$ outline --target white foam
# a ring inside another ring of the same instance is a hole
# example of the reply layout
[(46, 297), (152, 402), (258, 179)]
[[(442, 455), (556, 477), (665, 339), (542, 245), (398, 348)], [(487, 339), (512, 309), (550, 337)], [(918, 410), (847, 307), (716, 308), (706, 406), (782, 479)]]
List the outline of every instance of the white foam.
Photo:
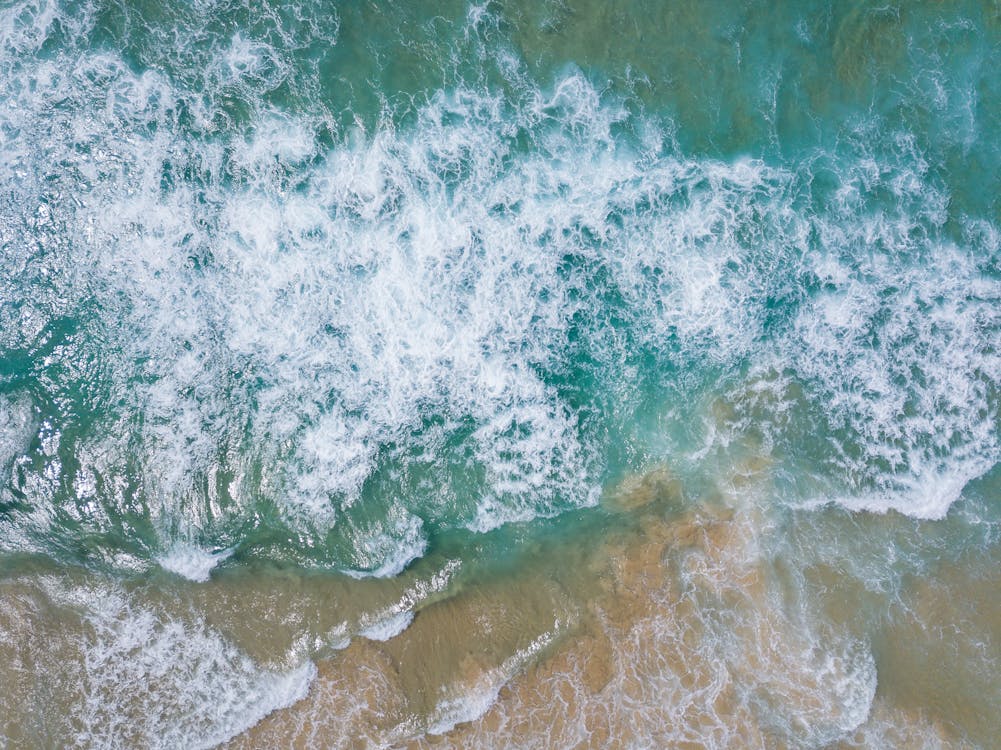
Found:
[[(51, 365), (100, 361), (99, 402), (122, 405), (102, 423), (100, 489), (139, 472), (151, 517), (182, 536), (231, 514), (241, 518), (261, 495), (274, 499), (299, 534), (329, 534), (375, 476), (430, 472), (441, 491), (404, 497), (397, 505), (428, 518), (481, 531), (591, 503), (607, 450), (601, 429), (581, 425), (573, 402), (552, 385), (581, 350), (602, 370), (602, 387), (628, 392), (636, 383), (623, 360), (649, 350), (689, 380), (708, 365), (737, 378), (747, 361), (793, 375), (825, 412), (836, 454), (817, 469), (847, 475), (846, 505), (886, 505), (914, 515), (941, 516), (963, 484), (999, 459), (991, 391), (1001, 379), (1001, 363), (987, 342), (997, 329), (998, 285), (981, 274), (979, 248), (998, 242), (991, 222), (970, 225), (967, 248), (937, 239), (949, 206), (912, 134), (898, 133), (889, 156), (867, 147), (874, 126), (860, 123), (845, 156), (815, 155), (837, 184), (818, 209), (806, 208), (812, 163), (779, 167), (755, 160), (692, 158), (665, 150), (671, 127), (630, 118), (642, 141), (633, 152), (613, 135), (628, 113), (572, 68), (545, 87), (534, 84), (516, 58), (505, 64), (520, 97), (463, 85), (430, 94), (405, 132), (389, 124), (337, 138), (322, 154), (314, 115), (274, 110), (264, 96), (289, 73), (281, 54), (262, 40), (234, 34), (207, 52), (178, 48), (192, 78), (135, 70), (113, 51), (69, 50), (35, 57), (54, 25), (82, 34), (91, 16), (28, 0), (3, 11), (0, 68), (12, 94), (0, 113), (6, 155), (0, 177), (16, 211), (0, 220), (5, 244), (0, 289), (24, 304), (0, 311), (4, 344), (43, 335), (49, 321), (101, 311), (71, 347), (53, 352)], [(391, 576), (424, 550), (412, 523), (392, 518), (366, 529), (372, 553), (356, 569)], [(231, 505), (201, 502), (222, 457), (246, 486), (234, 486)], [(248, 104), (248, 121), (206, 137), (223, 120), (220, 102), (234, 95)], [(33, 481), (35, 505), (58, 503), (56, 482)], [(797, 310), (792, 321), (766, 327), (775, 299)], [(468, 34), (480, 35), (491, 13), (469, 10)], [(867, 197), (882, 190), (893, 204), (876, 208)], [(118, 508), (123, 492), (92, 499)], [(613, 402), (612, 422), (633, 407)], [(794, 443), (777, 425), (774, 444)], [(190, 112), (196, 123), (181, 126), (178, 111)], [(923, 492), (934, 480), (944, 489), (933, 497)], [(812, 283), (827, 289), (813, 297), (803, 291)], [(386, 539), (406, 547), (394, 556)]]
[(393, 614), (385, 619), (380, 619), (359, 631), (360, 635), (371, 640), (386, 641), (403, 632), (412, 622), (414, 615), (412, 611), (407, 610)]
[[(955, 247), (939, 246), (922, 264), (900, 269), (879, 258), (833, 271), (830, 284), (841, 289), (803, 307), (796, 324), (796, 349), (788, 353), (801, 377), (814, 385), (834, 426), (852, 430), (862, 455), (847, 446), (830, 458), (854, 487), (854, 493), (833, 498), (849, 507), (883, 511), (892, 508), (919, 518), (942, 518), (967, 483), (993, 466), (1001, 455), (993, 422), (990, 390), (1001, 374), (1001, 362), (991, 346), (989, 330), (997, 329), (1001, 288), (978, 275), (973, 258)], [(902, 232), (894, 227), (876, 227), (871, 232)]]
[[(31, 402), (26, 399), (18, 399), (7, 396), (0, 396), (0, 470), (4, 475), (8, 472), (16, 458), (24, 454), (28, 449), (30, 441), (37, 431), (37, 425)], [(0, 479), (7, 480), (5, 476)]]
[(45, 587), (56, 606), (69, 608), (85, 621), (84, 637), (74, 644), (73, 655), (81, 660), (49, 666), (50, 671), (65, 678), (54, 687), (61, 703), (69, 707), (73, 741), (85, 746), (170, 748), (183, 746), (211, 748), (251, 727), (271, 711), (290, 705), (304, 697), (317, 669), (307, 660), (281, 673), (263, 669), (193, 613), (168, 611), (165, 607), (142, 601), (114, 585), (72, 586), (52, 580)]
[(352, 543), (351, 560), (355, 568), (343, 571), (353, 577), (393, 577), (402, 572), (410, 562), (423, 555), (427, 547), (427, 539), (423, 531), (422, 519), (395, 505), (374, 530), (368, 529), (350, 535)]
[(220, 563), (232, 555), (233, 549), (214, 550), (207, 550), (194, 544), (177, 541), (165, 553), (155, 559), (162, 568), (194, 582), (204, 582), (209, 580), (210, 572)]
[(462, 564), (457, 560), (448, 560), (443, 567), (428, 579), (422, 579), (417, 581), (403, 592), (398, 601), (391, 606), (378, 612), (366, 614), (361, 617), (358, 624), (358, 634), (373, 640), (386, 641), (404, 631), (411, 623), (415, 615), (415, 609), (420, 603), (425, 603), (435, 595), (445, 590)]
[(560, 623), (557, 622), (554, 630), (543, 633), (526, 646), (510, 656), (499, 666), (482, 674), (474, 685), (458, 685), (453, 688), (453, 694), (443, 699), (437, 703), (430, 717), (427, 733), (434, 735), (446, 733), (458, 724), (476, 720), (485, 714), (497, 699), (501, 689), (515, 674), (555, 640), (560, 632)]

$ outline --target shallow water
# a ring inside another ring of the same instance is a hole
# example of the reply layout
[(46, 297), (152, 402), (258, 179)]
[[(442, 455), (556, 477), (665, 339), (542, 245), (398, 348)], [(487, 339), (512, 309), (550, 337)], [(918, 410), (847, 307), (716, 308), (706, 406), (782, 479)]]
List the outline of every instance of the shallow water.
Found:
[(402, 3), (134, 2), (30, 0), (0, 3), (0, 664), (0, 733), (7, 746), (454, 746), (991, 747), (999, 731), (999, 408), (1001, 307), (999, 9), (995, 2), (879, 3), (445, 2), (430, 10)]

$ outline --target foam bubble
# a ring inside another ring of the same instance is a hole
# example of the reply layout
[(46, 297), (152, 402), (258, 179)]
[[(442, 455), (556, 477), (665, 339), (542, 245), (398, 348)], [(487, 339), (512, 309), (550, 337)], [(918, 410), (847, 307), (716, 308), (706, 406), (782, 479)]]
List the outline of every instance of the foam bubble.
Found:
[(402, 632), (409, 626), (412, 621), (414, 616), (413, 612), (408, 610), (394, 614), (387, 618), (378, 620), (372, 624), (359, 631), (360, 635), (371, 640), (382, 641), (386, 641), (394, 637)]
[(162, 568), (194, 582), (204, 582), (208, 580), (211, 571), (221, 562), (227, 559), (233, 553), (232, 549), (214, 551), (205, 549), (196, 545), (180, 542), (176, 542), (161, 556), (156, 559)]
[[(30, 664), (34, 680), (45, 682), (47, 734), (68, 745), (114, 747), (213, 747), (245, 730), (272, 711), (288, 706), (305, 696), (317, 669), (308, 660), (274, 672), (260, 667), (193, 612), (175, 609), (168, 598), (159, 602), (110, 582), (79, 582), (64, 576), (23, 584), (19, 601), (36, 600), (45, 604), (28, 609), (28, 620), (5, 622), (28, 630), (9, 633), (17, 657)], [(37, 717), (38, 707), (29, 705), (31, 695), (10, 697), (9, 709)], [(32, 721), (21, 722), (30, 737)], [(36, 636), (45, 631), (45, 640)]]

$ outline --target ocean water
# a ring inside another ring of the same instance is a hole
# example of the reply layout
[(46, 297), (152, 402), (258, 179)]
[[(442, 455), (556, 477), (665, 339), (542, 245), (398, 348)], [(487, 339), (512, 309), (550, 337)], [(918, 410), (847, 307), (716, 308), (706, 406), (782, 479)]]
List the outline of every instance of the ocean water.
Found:
[(997, 0), (793, 2), (274, 2), (267, 0), (1, 0), (0, 30), (0, 747), (996, 747), (1001, 727), (1001, 32)]

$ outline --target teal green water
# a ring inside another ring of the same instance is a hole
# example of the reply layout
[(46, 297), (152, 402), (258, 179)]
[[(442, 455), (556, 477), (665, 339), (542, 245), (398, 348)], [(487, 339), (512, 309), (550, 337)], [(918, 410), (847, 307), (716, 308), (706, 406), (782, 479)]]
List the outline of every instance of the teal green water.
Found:
[(601, 531), (572, 521), (625, 477), (668, 464), (697, 498), (751, 451), (773, 461), (769, 513), (794, 528), (890, 512), (906, 520), (891, 540), (862, 524), (816, 554), (881, 559), (857, 575), (922, 576), (942, 561), (997, 555), (1001, 401), (1001, 9), (996, 2), (509, 2), (463, 3), (77, 2), (4, 0), (0, 19), (0, 568), (15, 571), (30, 558), (132, 580), (169, 572), (191, 580), (271, 566), (366, 577), (393, 577), (423, 557), (450, 556), (490, 568), (562, 515), (556, 534), (594, 538)]

